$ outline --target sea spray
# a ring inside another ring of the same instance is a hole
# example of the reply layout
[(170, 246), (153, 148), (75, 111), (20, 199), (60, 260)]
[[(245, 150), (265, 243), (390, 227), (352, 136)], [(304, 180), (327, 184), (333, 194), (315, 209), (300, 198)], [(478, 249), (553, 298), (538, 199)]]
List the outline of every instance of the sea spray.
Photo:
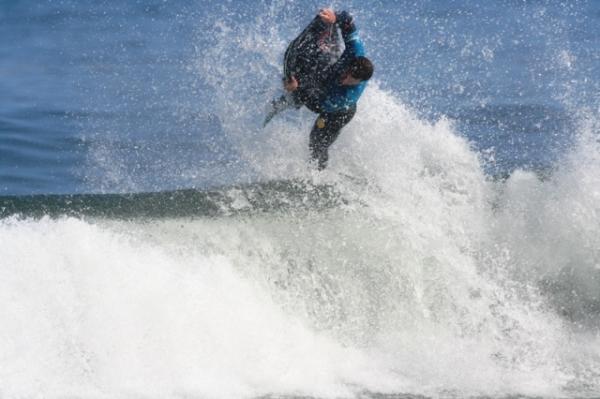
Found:
[(519, 279), (541, 284), (558, 312), (578, 323), (599, 327), (600, 303), (600, 275), (598, 269), (600, 262), (600, 244), (598, 230), (600, 223), (600, 182), (597, 172), (600, 168), (600, 149), (598, 143), (598, 128), (595, 118), (585, 118), (580, 125), (578, 139), (572, 151), (567, 154), (551, 176), (541, 181), (535, 174), (517, 171), (500, 187), (496, 240), (506, 245), (514, 255), (513, 271)]
[[(578, 385), (577, 364), (568, 361), (572, 339), (560, 316), (551, 311), (536, 288), (502, 269), (514, 265), (514, 257), (491, 253), (496, 215), (491, 188), (467, 142), (455, 135), (447, 122), (431, 124), (420, 121), (388, 94), (374, 87), (364, 100), (367, 108), (373, 103), (390, 116), (356, 121), (370, 125), (368, 140), (377, 146), (366, 147), (351, 126), (338, 150), (360, 154), (362, 161), (351, 169), (368, 182), (365, 186), (339, 176), (334, 168), (319, 178), (337, 186), (349, 199), (332, 208), (285, 210), (217, 218), (147, 219), (135, 222), (104, 219), (4, 220), (1, 225), (5, 279), (3, 318), (7, 321), (4, 333), (18, 348), (36, 344), (23, 363), (4, 370), (4, 380), (16, 375), (23, 379), (7, 384), (29, 392), (129, 392), (139, 394), (184, 392), (191, 395), (258, 395), (267, 393), (347, 396), (357, 391), (404, 392), (436, 395), (444, 391), (458, 395), (505, 394), (557, 395), (571, 384)], [(16, 334), (24, 320), (38, 320), (22, 334)], [(25, 367), (31, 363), (48, 364), (53, 372)], [(23, 388), (31, 380), (39, 381), (30, 391)], [(33, 251), (40, 257), (25, 256)]]
[[(213, 89), (212, 119), (234, 149), (234, 185), (215, 189), (233, 195), (238, 212), (193, 213), (178, 218), (160, 208), (176, 205), (165, 200), (154, 213), (110, 217), (111, 213), (45, 217), (9, 216), (0, 220), (0, 394), (9, 397), (100, 397), (256, 397), (260, 396), (377, 397), (379, 393), (453, 397), (526, 395), (556, 397), (595, 397), (600, 390), (600, 357), (597, 332), (596, 283), (598, 237), (597, 124), (581, 125), (579, 144), (543, 179), (528, 171), (513, 172), (506, 181), (486, 177), (477, 154), (449, 119), (425, 120), (396, 93), (385, 88), (386, 79), (377, 76), (361, 100), (358, 113), (331, 149), (331, 166), (322, 174), (308, 168), (307, 136), (315, 116), (304, 110), (287, 112), (262, 131), (262, 106), (280, 92), (279, 60), (287, 42), (301, 26), (297, 11), (307, 6), (277, 1), (255, 5), (258, 11), (210, 13), (201, 21), (199, 39), (209, 43), (189, 70)], [(125, 145), (121, 155), (110, 146), (95, 154), (108, 170), (115, 164), (112, 186), (136, 191), (150, 176), (117, 161), (131, 149)], [(463, 48), (466, 57), (453, 59), (452, 70), (469, 57), (482, 57), (487, 64), (500, 58), (501, 42), (479, 50), (477, 39)], [(255, 205), (250, 196), (269, 198), (272, 179), (282, 180), (283, 199), (294, 197), (287, 206)], [(336, 201), (320, 207), (304, 202), (310, 187), (333, 187)], [(439, 53), (460, 45), (462, 38), (439, 33), (439, 39), (427, 51)], [(431, 13), (418, 20), (435, 27), (448, 16)], [(164, 152), (165, 177), (171, 177), (170, 161), (182, 152)], [(453, 76), (449, 84), (460, 94), (464, 76)], [(298, 180), (308, 189), (289, 192)], [(240, 190), (238, 183), (250, 180), (250, 190)], [(427, 71), (420, 68), (413, 73), (424, 77)], [(396, 59), (378, 61), (397, 64)]]

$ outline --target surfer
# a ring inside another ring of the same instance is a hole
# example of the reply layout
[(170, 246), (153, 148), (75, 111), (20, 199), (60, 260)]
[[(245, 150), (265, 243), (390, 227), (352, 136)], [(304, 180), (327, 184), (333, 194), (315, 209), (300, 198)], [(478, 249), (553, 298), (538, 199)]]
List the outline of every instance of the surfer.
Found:
[[(373, 73), (373, 64), (365, 56), (364, 46), (359, 36), (351, 15), (345, 11), (337, 13), (330, 9), (323, 9), (308, 26), (289, 46), (286, 52), (284, 62), (284, 87), (287, 94), (272, 102), (272, 108), (265, 120), (265, 125), (278, 113), (290, 107), (299, 108), (304, 105), (312, 111), (319, 114), (310, 133), (309, 149), (313, 160), (317, 162), (317, 166), (320, 171), (326, 167), (328, 159), (328, 148), (337, 138), (341, 130), (355, 116), (357, 103)], [(344, 42), (344, 51), (341, 53), (338, 29)]]

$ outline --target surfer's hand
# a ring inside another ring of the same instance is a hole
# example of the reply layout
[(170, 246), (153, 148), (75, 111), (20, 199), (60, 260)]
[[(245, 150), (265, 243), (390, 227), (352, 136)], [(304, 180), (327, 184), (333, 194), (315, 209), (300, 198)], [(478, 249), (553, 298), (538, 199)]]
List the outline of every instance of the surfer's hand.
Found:
[(336, 21), (336, 15), (333, 9), (329, 8), (325, 9), (321, 9), (319, 13), (319, 16), (324, 23), (329, 24), (334, 24)]
[(297, 79), (293, 76), (289, 78), (291, 79), (285, 81), (284, 83), (284, 87), (286, 91), (291, 92), (296, 91), (298, 87), (298, 83)]

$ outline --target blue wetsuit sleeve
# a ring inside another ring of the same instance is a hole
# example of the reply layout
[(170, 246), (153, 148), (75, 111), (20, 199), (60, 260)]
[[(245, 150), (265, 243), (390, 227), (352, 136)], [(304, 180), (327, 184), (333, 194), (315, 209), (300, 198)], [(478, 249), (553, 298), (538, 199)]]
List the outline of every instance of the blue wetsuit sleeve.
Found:
[(344, 51), (336, 63), (331, 67), (329, 75), (331, 79), (337, 79), (347, 70), (351, 61), (356, 57), (365, 55), (364, 45), (360, 37), (352, 16), (348, 12), (344, 11), (336, 14), (336, 23), (340, 28), (344, 42), (345, 47)]
[(363, 43), (358, 34), (358, 29), (357, 29), (352, 16), (345, 11), (336, 14), (336, 23), (339, 27), (345, 44), (345, 50), (340, 59), (340, 62), (344, 58), (352, 58), (360, 56), (364, 56), (365, 52)]
[(355, 105), (365, 88), (367, 82), (362, 82), (355, 86), (342, 86), (338, 85), (338, 81), (347, 69), (354, 58), (365, 55), (364, 44), (360, 38), (352, 17), (348, 12), (344, 11), (336, 14), (336, 23), (339, 27), (341, 31), (345, 46), (345, 50), (337, 62), (331, 67), (331, 71), (329, 75), (330, 84), (326, 96), (322, 100), (321, 106), (325, 112), (336, 112), (344, 110)]

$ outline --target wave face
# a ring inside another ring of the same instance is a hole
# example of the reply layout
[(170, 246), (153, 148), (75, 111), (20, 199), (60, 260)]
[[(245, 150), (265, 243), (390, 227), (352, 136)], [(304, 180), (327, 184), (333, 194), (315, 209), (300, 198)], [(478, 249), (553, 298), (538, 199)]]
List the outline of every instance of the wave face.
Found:
[[(594, 397), (600, 392), (600, 164), (599, 123), (595, 109), (574, 103), (565, 108), (570, 145), (545, 172), (518, 167), (497, 180), (486, 175), (491, 157), (458, 132), (461, 121), (425, 116), (381, 81), (372, 82), (361, 100), (360, 110), (332, 148), (329, 168), (320, 174), (306, 166), (308, 135), (313, 116), (304, 110), (275, 118), (264, 131), (261, 127), (263, 99), (277, 92), (273, 76), (279, 73), (281, 52), (298, 23), (296, 13), (307, 5), (274, 2), (246, 5), (232, 17), (207, 8), (208, 17), (200, 18), (198, 44), (212, 43), (187, 69), (212, 91), (212, 117), (235, 157), (209, 163), (212, 167), (232, 164), (236, 182), (205, 190), (154, 190), (153, 172), (185, 182), (189, 164), (179, 165), (169, 147), (157, 156), (166, 161), (148, 173), (126, 166), (146, 158), (122, 159), (128, 148), (114, 149), (109, 142), (89, 142), (90, 185), (105, 175), (120, 194), (0, 196), (0, 397), (184, 397), (188, 398), (277, 397)], [(503, 107), (508, 119), (528, 107)], [(477, 49), (485, 60), (494, 58), (493, 47)], [(440, 38), (438, 51), (453, 46)], [(418, 17), (438, 21), (436, 13)], [(371, 38), (376, 55), (383, 52)]]
[(158, 192), (119, 194), (81, 194), (57, 195), (0, 196), (0, 219), (12, 216), (23, 218), (59, 217), (63, 216), (126, 219), (150, 218), (155, 219), (174, 217), (228, 216), (243, 213), (272, 212), (285, 210), (290, 211), (301, 209), (316, 209), (330, 207), (344, 202), (332, 185), (318, 184), (305, 180), (273, 181), (242, 185), (204, 191), (193, 189)]
[[(600, 154), (592, 125), (582, 126), (581, 142), (557, 173), (544, 180), (528, 172), (515, 173), (503, 182), (486, 179), (477, 155), (445, 120), (432, 125), (419, 120), (390, 94), (372, 86), (362, 104), (364, 110), (340, 140), (331, 169), (295, 191), (292, 183), (252, 186), (233, 195), (224, 190), (214, 198), (203, 192), (125, 195), (140, 207), (147, 195), (161, 203), (140, 213), (109, 197), (91, 196), (102, 205), (86, 207), (72, 197), (57, 197), (61, 205), (45, 216), (26, 213), (26, 200), (48, 201), (48, 197), (13, 197), (16, 212), (0, 220), (0, 335), (6, 344), (0, 350), (0, 379), (4, 396), (30, 396), (42, 392), (48, 396), (131, 396), (254, 397), (268, 394), (325, 397), (386, 394), (469, 396), (586, 396), (600, 390), (598, 279), (598, 174)], [(196, 206), (209, 197), (218, 212), (165, 213), (165, 201), (180, 196)], [(276, 198), (274, 192), (286, 193), (274, 207), (251, 198)], [(347, 161), (349, 152), (363, 161), (360, 165)], [(322, 190), (311, 194), (311, 183)], [(339, 174), (351, 169), (353, 178)]]

